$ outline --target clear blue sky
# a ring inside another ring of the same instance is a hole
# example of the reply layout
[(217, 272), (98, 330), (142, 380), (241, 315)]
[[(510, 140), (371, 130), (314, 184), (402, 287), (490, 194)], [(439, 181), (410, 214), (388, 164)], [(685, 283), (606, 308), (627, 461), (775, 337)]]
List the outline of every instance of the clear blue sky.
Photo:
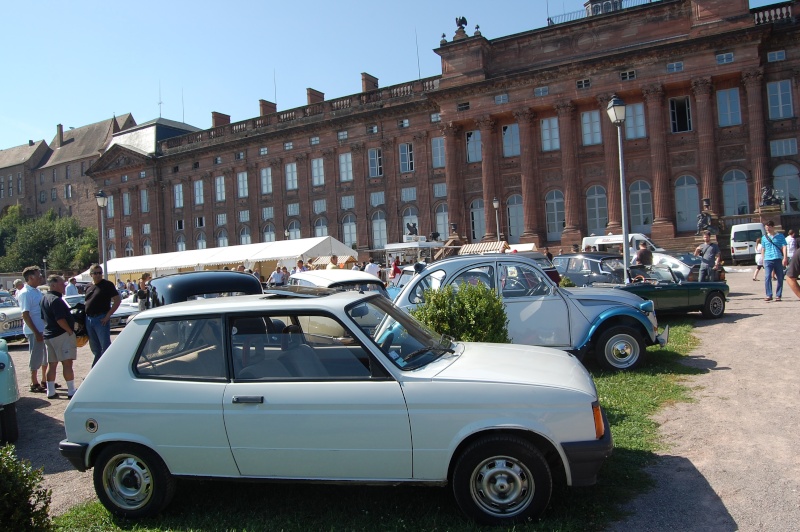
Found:
[[(583, 0), (462, 0), (458, 2), (409, 0), (402, 3), (342, 0), (336, 1), (205, 0), (71, 1), (5, 1), (1, 11), (4, 22), (0, 38), (0, 149), (21, 145), (30, 139), (52, 141), (58, 123), (74, 128), (131, 111), (138, 124), (159, 117), (159, 84), (162, 117), (209, 129), (212, 110), (229, 114), (233, 122), (257, 116), (259, 98), (277, 102), (279, 111), (305, 105), (307, 86), (323, 92), (328, 99), (360, 92), (360, 73), (366, 72), (378, 77), (381, 87), (441, 73), (439, 57), (431, 50), (438, 47), (442, 32), (452, 39), (456, 16), (466, 16), (470, 35), (478, 23), (484, 37), (491, 39), (546, 26), (547, 11), (552, 16), (582, 9)], [(750, 0), (751, 8), (776, 3), (771, 0)]]

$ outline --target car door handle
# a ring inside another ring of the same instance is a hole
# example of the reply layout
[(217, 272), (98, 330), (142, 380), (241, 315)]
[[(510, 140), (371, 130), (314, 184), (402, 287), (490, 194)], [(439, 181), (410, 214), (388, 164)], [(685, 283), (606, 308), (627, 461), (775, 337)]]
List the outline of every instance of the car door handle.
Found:
[(263, 396), (233, 396), (232, 403), (237, 404), (248, 403), (259, 404), (263, 404), (264, 400)]

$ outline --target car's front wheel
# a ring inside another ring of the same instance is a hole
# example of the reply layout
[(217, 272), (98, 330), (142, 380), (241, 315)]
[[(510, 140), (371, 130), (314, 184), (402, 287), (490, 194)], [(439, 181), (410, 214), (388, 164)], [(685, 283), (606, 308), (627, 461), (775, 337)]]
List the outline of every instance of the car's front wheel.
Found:
[(595, 346), (596, 357), (600, 365), (607, 369), (618, 371), (633, 369), (642, 363), (646, 347), (641, 335), (636, 329), (626, 326), (617, 326), (610, 328), (600, 335)]
[(0, 443), (14, 443), (18, 438), (19, 433), (16, 412), (16, 403), (10, 403), (3, 406), (0, 412)]
[(456, 501), (466, 515), (482, 524), (506, 526), (539, 516), (548, 505), (552, 491), (552, 478), (549, 466), (540, 451), (533, 445), (522, 438), (498, 435), (484, 438), (472, 444), (463, 452), (455, 466), (452, 481)]
[(726, 304), (725, 297), (721, 292), (712, 292), (707, 297), (702, 310), (703, 317), (710, 319), (719, 318), (724, 314)]
[(175, 480), (159, 456), (151, 450), (141, 445), (130, 443), (115, 443), (102, 450), (95, 463), (93, 477), (96, 494), (103, 505), (112, 513), (118, 516), (129, 518), (140, 518), (155, 515), (169, 503), (175, 491)]

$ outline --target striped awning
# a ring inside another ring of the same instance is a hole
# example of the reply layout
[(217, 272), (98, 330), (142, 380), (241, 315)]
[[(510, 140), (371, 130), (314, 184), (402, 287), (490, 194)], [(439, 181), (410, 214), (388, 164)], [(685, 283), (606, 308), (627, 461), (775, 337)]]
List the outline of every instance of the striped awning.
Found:
[(502, 253), (509, 247), (506, 241), (493, 241), (491, 242), (483, 242), (463, 245), (458, 252), (459, 255), (477, 254), (486, 253)]
[[(317, 266), (326, 266), (331, 263), (332, 256), (320, 256), (312, 261), (312, 265)], [(343, 264), (354, 261), (355, 259), (354, 257), (347, 255), (349, 256), (337, 256), (338, 264)]]

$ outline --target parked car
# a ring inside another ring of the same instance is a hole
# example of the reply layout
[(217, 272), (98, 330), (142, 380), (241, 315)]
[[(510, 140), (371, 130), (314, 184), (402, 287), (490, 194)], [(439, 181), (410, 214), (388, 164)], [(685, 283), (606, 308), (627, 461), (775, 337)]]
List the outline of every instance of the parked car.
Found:
[(430, 264), (408, 282), (394, 301), (401, 308), (410, 309), (423, 302), (425, 290), (449, 285), (458, 286), (463, 283), (482, 283), (499, 293), (504, 302), (509, 321), (508, 328), (513, 343), (554, 347), (568, 351), (583, 359), (588, 352), (593, 352), (601, 365), (612, 370), (632, 369), (642, 363), (647, 345), (665, 345), (668, 340), (668, 327), (659, 335), (653, 303), (622, 291), (607, 289), (561, 289), (531, 260), (511, 254), (453, 256)]
[(0, 291), (0, 338), (11, 339), (20, 338), (24, 338), (23, 327), (22, 311), (16, 299), (7, 291)]
[(20, 397), (14, 363), (12, 358), (9, 354), (6, 340), (0, 339), (0, 444), (13, 443), (18, 439), (18, 428), (16, 412), (16, 404)]
[(530, 259), (537, 263), (542, 270), (552, 279), (554, 283), (559, 284), (561, 277), (560, 272), (555, 267), (553, 263), (549, 260), (545, 254), (537, 251), (522, 251), (520, 252), (513, 252), (512, 254), (525, 257)]
[[(670, 268), (679, 280), (694, 282), (698, 281), (701, 262), (701, 258), (692, 253), (685, 252), (681, 253), (653, 253), (653, 265), (659, 265), (666, 266)], [(724, 268), (720, 268), (717, 272), (717, 281), (726, 281), (726, 276)]]
[(343, 269), (311, 270), (292, 274), (289, 279), (289, 286), (306, 286), (332, 288), (339, 290), (354, 290), (367, 292), (372, 291), (377, 292), (389, 298), (384, 282), (375, 276), (359, 270)]
[[(416, 275), (416, 269), (414, 265), (406, 265), (401, 268), (401, 273), (393, 278), (387, 285), (387, 292), (392, 300), (394, 300), (406, 284)], [(419, 267), (421, 269), (425, 267), (426, 263), (422, 262)]]
[(129, 296), (123, 299), (122, 299), (119, 306), (111, 316), (110, 325), (111, 328), (121, 328), (126, 326), (129, 320), (139, 312), (138, 301), (134, 301), (134, 296)]
[[(558, 350), (537, 347), (458, 342), (428, 330), (382, 295), (288, 287), (278, 293), (185, 302), (144, 312), (134, 317), (86, 378), (64, 413), (66, 436), (58, 449), (81, 472), (94, 467), (93, 480), (98, 498), (111, 513), (129, 518), (149, 517), (164, 508), (173, 496), (177, 477), (278, 481), (289, 480), (375, 484), (451, 484), (456, 501), (467, 515), (479, 522), (504, 526), (539, 516), (549, 504), (553, 485), (582, 486), (595, 484), (599, 467), (612, 452), (612, 437), (591, 377), (575, 358)], [(357, 319), (369, 315), (381, 324), (370, 335), (357, 325)]]
[(77, 295), (72, 295), (68, 296), (68, 295), (63, 296), (64, 301), (67, 303), (70, 308), (75, 308), (76, 305), (81, 304), (85, 304), (85, 294), (79, 294)]
[(563, 276), (568, 278), (577, 286), (590, 286), (597, 282), (614, 283), (623, 281), (624, 267), (624, 260), (621, 255), (612, 253), (569, 253), (553, 257), (553, 263), (557, 271)]

